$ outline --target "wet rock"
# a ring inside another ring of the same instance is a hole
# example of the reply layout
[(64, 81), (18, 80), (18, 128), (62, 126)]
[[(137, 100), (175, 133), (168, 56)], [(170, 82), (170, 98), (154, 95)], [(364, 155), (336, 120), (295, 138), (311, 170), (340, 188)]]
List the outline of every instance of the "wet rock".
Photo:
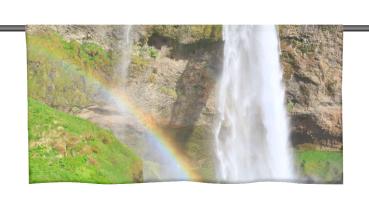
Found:
[(301, 25), (297, 26), (280, 26), (279, 30), (281, 50), (281, 59), (284, 72), (284, 80), (286, 88), (286, 101), (294, 104), (289, 110), (291, 119), (292, 132), (291, 137), (294, 145), (309, 143), (332, 147), (342, 148), (342, 93), (341, 85), (342, 81), (342, 42), (343, 34), (341, 26), (308, 26)]

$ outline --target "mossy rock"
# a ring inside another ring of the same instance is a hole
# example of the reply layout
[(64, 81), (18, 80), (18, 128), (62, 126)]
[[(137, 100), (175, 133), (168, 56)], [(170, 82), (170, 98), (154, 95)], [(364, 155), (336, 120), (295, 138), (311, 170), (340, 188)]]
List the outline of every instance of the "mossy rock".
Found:
[(177, 42), (184, 44), (188, 44), (197, 42), (201, 40), (218, 41), (222, 40), (222, 25), (153, 25), (150, 33), (155, 34), (169, 38)]
[(28, 90), (29, 96), (46, 103), (56, 108), (67, 111), (74, 107), (81, 108), (90, 105), (94, 101), (93, 97), (97, 92), (99, 88), (98, 83), (110, 83), (117, 80), (114, 71), (115, 58), (111, 52), (105, 50), (99, 45), (92, 43), (81, 43), (74, 40), (68, 41), (56, 32), (50, 29), (44, 31), (32, 32), (27, 35), (28, 67)]
[(215, 159), (212, 146), (213, 146), (213, 140), (211, 128), (208, 126), (187, 126), (185, 127), (167, 127), (166, 130), (179, 145), (181, 145), (181, 148), (191, 161), (192, 166), (196, 167), (196, 170), (201, 177), (201, 181), (208, 182), (215, 182)]

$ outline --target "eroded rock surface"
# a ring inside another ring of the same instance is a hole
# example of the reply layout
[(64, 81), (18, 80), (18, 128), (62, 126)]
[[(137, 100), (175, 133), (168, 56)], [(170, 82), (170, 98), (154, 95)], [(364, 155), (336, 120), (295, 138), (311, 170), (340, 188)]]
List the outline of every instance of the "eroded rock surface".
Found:
[(341, 87), (342, 79), (342, 45), (343, 34), (341, 26), (282, 26), (279, 28), (281, 48), (282, 53), (281, 57), (284, 73), (284, 79), (286, 87), (287, 104), (291, 119), (292, 133), (292, 143), (296, 145), (309, 143), (327, 147), (342, 148), (342, 91)]

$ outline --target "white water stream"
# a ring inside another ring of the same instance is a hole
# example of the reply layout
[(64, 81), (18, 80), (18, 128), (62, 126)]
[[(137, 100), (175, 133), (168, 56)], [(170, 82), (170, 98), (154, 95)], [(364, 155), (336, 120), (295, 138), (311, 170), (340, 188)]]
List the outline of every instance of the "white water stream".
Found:
[(224, 50), (224, 59), (223, 70), (218, 93), (218, 105), (219, 119), (215, 127), (215, 147), (218, 160), (217, 172), (218, 182), (244, 182), (266, 180), (291, 180), (294, 174), (293, 172), (292, 155), (289, 150), (289, 128), (284, 96), (284, 88), (282, 82), (282, 74), (279, 57), (280, 52), (278, 35), (275, 26), (223, 26)]

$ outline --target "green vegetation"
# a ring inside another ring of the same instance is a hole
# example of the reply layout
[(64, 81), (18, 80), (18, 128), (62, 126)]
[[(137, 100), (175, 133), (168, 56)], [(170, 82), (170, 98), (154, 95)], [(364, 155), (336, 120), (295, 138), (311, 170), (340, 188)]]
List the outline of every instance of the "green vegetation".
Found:
[(222, 41), (222, 25), (156, 25), (152, 27), (153, 33), (159, 35), (166, 37), (181, 43), (193, 43), (197, 41), (203, 40), (216, 41)]
[(49, 30), (44, 32), (39, 32), (32, 34), (27, 34), (28, 66), (28, 92), (30, 97), (39, 100), (59, 109), (67, 110), (73, 107), (83, 107), (89, 105), (92, 100), (91, 96), (96, 92), (97, 86), (87, 78), (95, 78), (99, 81), (107, 81), (108, 79), (114, 81), (113, 58), (111, 52), (108, 52), (98, 45), (93, 43), (80, 43), (74, 40), (67, 41), (54, 31)]
[[(132, 55), (131, 62), (132, 72), (139, 73), (144, 71), (149, 65), (149, 60), (139, 55)], [(129, 74), (132, 76), (134, 76), (134, 73)]]
[(292, 112), (295, 105), (291, 100), (288, 100), (287, 106), (287, 110), (290, 114)]
[(314, 54), (315, 48), (316, 50), (316, 46), (313, 41), (309, 41), (309, 39), (303, 38), (294, 37), (289, 39), (289, 43), (295, 48), (303, 54), (310, 54), (310, 55)]
[[(295, 54), (291, 53), (291, 57), (296, 57), (296, 55), (306, 55), (311, 56), (315, 55), (316, 49), (318, 48), (317, 46), (317, 42), (307, 34), (302, 35), (300, 32), (301, 31), (300, 26), (296, 25), (279, 25), (278, 28), (279, 34), (281, 38), (281, 47), (284, 48), (294, 51), (299, 53)], [(331, 27), (328, 26), (318, 26), (322, 29), (320, 30), (326, 29)], [(287, 43), (288, 46), (293, 46), (289, 48), (282, 44)], [(289, 62), (288, 58), (286, 61)]]
[(197, 126), (193, 128), (186, 144), (186, 151), (190, 158), (194, 162), (192, 166), (196, 166), (199, 173), (205, 182), (213, 182), (215, 175), (215, 161), (214, 163), (215, 157), (213, 156), (212, 145), (212, 140), (211, 136), (212, 134), (211, 130), (207, 127), (203, 126)]
[(191, 126), (176, 128), (171, 127), (167, 127), (164, 129), (181, 147), (184, 152), (188, 158), (190, 160), (191, 164), (200, 176), (203, 182), (215, 182), (215, 159), (213, 149), (213, 145), (212, 130), (207, 126), (199, 125), (201, 126)]
[(155, 47), (151, 46), (150, 47), (147, 43), (141, 44), (143, 43), (138, 43), (133, 46), (133, 57), (137, 57), (137, 56), (145, 59), (156, 58), (159, 56), (159, 52)]
[(129, 75), (135, 77), (137, 73), (138, 74), (144, 72), (149, 66), (152, 61), (158, 57), (159, 57), (159, 51), (154, 47), (145, 44), (138, 43), (133, 46), (133, 51), (131, 57), (131, 72), (136, 72)]
[(174, 97), (172, 98), (177, 98), (177, 94), (175, 90), (175, 89), (168, 87), (160, 87), (160, 92), (169, 96)]
[(100, 183), (121, 183), (142, 182), (142, 161), (127, 146), (120, 143), (113, 135), (110, 131), (96, 126), (88, 121), (56, 110), (29, 97), (29, 145), (30, 183), (47, 182), (77, 182)]
[(296, 160), (299, 168), (302, 175), (311, 179), (315, 181), (329, 183), (338, 183), (342, 182), (343, 176), (343, 158), (342, 151), (330, 151), (308, 150), (297, 150), (296, 153)]
[(339, 27), (334, 25), (319, 25), (318, 28), (319, 26), (320, 30), (331, 33), (336, 33)]
[(157, 58), (159, 54), (157, 50), (153, 47), (152, 46), (148, 46), (148, 50), (149, 56), (153, 58)]
[(111, 52), (107, 52), (100, 46), (94, 43), (80, 43), (75, 40), (67, 41), (61, 36), (57, 33), (50, 30), (49, 31), (35, 34), (27, 34), (27, 43), (29, 52), (28, 55), (30, 60), (37, 59), (44, 56), (47, 56), (55, 61), (58, 59), (65, 62), (75, 65), (85, 72), (93, 75), (97, 71), (104, 71), (108, 73), (112, 64), (113, 56)]

